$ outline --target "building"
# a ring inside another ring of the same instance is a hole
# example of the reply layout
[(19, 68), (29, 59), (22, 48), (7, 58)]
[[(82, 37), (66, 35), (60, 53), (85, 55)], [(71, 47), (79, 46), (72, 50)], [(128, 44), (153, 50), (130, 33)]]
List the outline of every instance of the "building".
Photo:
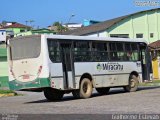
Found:
[(30, 26), (28, 26), (15, 22), (8, 22), (10, 23), (6, 23), (5, 27), (4, 25), (2, 29), (4, 29), (8, 31), (13, 31), (13, 33), (14, 35), (19, 34), (19, 33), (28, 31), (32, 29)]
[(22, 32), (15, 35), (14, 37), (21, 36), (32, 35), (45, 34), (55, 34), (57, 33), (53, 31), (48, 29), (42, 28), (44, 29), (29, 30), (31, 31)]
[(102, 22), (88, 26), (80, 28), (75, 30), (65, 32), (62, 34), (80, 35), (89, 36), (108, 37), (113, 37), (132, 38), (143, 38), (147, 40), (150, 43), (160, 39), (160, 8), (155, 8), (157, 9), (153, 9), (142, 11), (127, 15), (112, 19)]
[(0, 42), (5, 42), (6, 40), (6, 30), (2, 29), (0, 29)]
[(160, 40), (158, 40), (149, 44), (149, 47), (151, 51), (152, 57), (152, 62), (153, 74), (153, 78), (156, 79), (160, 79)]
[(9, 89), (8, 78), (8, 71), (7, 56), (7, 50), (5, 44), (0, 44), (0, 89)]
[(89, 26), (95, 24), (100, 23), (100, 21), (90, 20), (85, 19), (84, 21), (83, 19), (83, 26)]
[(82, 26), (82, 24), (80, 23), (68, 23), (61, 25), (69, 29), (70, 30), (74, 30), (78, 28), (81, 28)]

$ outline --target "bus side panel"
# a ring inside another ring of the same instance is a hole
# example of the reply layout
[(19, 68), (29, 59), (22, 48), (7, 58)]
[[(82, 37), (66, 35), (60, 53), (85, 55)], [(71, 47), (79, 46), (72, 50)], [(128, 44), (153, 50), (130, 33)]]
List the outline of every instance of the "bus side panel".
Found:
[(93, 83), (95, 87), (101, 87), (124, 86), (129, 84), (128, 79), (129, 81), (129, 76), (132, 71), (141, 72), (140, 68), (137, 67), (137, 62), (90, 62), (82, 63), (79, 62), (75, 63), (75, 69), (76, 83), (76, 87), (77, 89), (79, 85), (79, 81), (78, 76), (79, 77), (85, 73), (89, 73), (92, 77), (93, 79)]
[(63, 72), (62, 63), (50, 63), (49, 65), (50, 69), (49, 67), (51, 82), (51, 86), (52, 88), (61, 89), (63, 90), (64, 88), (65, 80), (64, 82), (63, 76)]

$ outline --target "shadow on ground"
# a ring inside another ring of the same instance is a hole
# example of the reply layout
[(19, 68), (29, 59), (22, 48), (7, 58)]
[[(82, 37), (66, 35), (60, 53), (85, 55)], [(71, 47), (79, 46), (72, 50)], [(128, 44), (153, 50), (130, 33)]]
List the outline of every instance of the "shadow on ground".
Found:
[[(80, 99), (76, 99), (72, 96), (64, 96), (62, 100), (60, 101), (49, 101), (46, 99), (34, 101), (23, 103), (25, 104), (40, 103), (57, 102), (63, 102), (75, 100), (73, 101), (77, 100), (81, 100)], [(111, 91), (107, 94), (107, 96), (110, 95), (123, 94), (128, 93), (126, 92), (122, 89), (119, 89), (115, 88), (117, 89), (109, 90)], [(142, 91), (154, 89), (160, 88), (160, 86), (155, 86), (157, 87), (139, 87), (137, 91), (137, 93), (140, 91)], [(97, 93), (93, 93), (91, 98), (88, 99), (93, 99), (94, 97), (105, 96), (106, 96), (106, 95), (101, 95), (100, 94), (96, 92)]]

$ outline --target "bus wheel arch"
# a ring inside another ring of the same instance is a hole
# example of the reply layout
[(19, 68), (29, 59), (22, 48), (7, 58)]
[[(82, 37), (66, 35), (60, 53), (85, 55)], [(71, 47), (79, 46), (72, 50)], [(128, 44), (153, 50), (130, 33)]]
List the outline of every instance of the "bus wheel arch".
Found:
[(132, 75), (136, 75), (134, 76), (139, 77), (139, 75), (137, 71), (133, 71), (130, 73), (130, 77)]
[(92, 78), (91, 74), (87, 73), (84, 73), (81, 77), (79, 82), (79, 86), (80, 85), (83, 79), (86, 78), (87, 78), (92, 82), (93, 79)]
[(79, 83), (79, 89), (77, 90), (72, 91), (73, 96), (76, 98), (81, 98), (85, 99), (91, 97), (93, 89), (92, 78), (92, 76), (88, 73), (84, 73), (81, 77)]
[(129, 76), (128, 82), (129, 80), (129, 84), (130, 85), (124, 86), (124, 90), (127, 92), (135, 92), (138, 88), (139, 80), (139, 76), (138, 72), (134, 71), (132, 71)]

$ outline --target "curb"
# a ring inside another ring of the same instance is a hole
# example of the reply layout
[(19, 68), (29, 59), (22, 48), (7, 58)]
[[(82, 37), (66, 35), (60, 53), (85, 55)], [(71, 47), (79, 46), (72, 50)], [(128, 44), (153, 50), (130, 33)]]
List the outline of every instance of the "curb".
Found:
[(146, 83), (138, 86), (157, 86), (155, 87), (160, 86), (160, 83)]
[(15, 96), (15, 93), (10, 93), (6, 94), (0, 94), (0, 97), (4, 97)]

